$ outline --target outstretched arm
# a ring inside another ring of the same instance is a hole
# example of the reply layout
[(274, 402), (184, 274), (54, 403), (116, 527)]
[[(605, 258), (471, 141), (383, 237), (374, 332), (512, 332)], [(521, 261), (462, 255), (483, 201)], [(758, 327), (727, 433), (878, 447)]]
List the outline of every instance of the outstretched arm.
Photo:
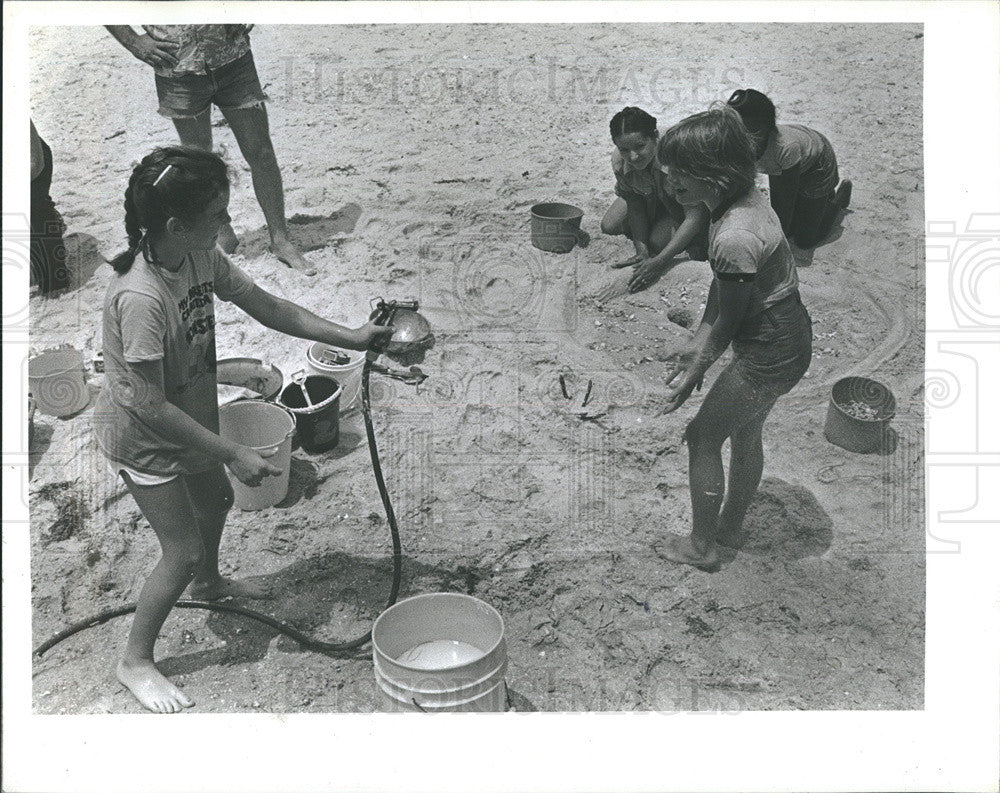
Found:
[(271, 294), (255, 285), (249, 294), (232, 302), (266, 327), (299, 338), (321, 342), (346, 349), (365, 350), (377, 339), (386, 339), (392, 335), (394, 329), (369, 323), (359, 328), (351, 329), (323, 318), (297, 304)]
[(649, 258), (638, 267), (629, 283), (629, 289), (634, 292), (647, 287), (679, 262), (674, 261), (674, 258), (686, 250), (690, 246), (697, 236), (709, 224), (709, 211), (703, 203), (695, 206), (684, 207), (684, 219), (665, 247), (657, 254)]
[(179, 44), (163, 39), (155, 38), (147, 33), (139, 34), (129, 25), (107, 25), (106, 28), (114, 38), (138, 59), (156, 68), (171, 68), (178, 63), (176, 54)]

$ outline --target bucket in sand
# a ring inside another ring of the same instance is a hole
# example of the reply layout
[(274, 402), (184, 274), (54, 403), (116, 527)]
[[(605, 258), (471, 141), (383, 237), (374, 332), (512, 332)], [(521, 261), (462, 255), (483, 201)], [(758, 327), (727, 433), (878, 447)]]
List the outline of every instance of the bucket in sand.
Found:
[(89, 393), (86, 383), (83, 353), (71, 347), (46, 350), (28, 361), (29, 392), (36, 402), (37, 410), (44, 414), (59, 417), (70, 416), (82, 410), (89, 404)]
[(220, 435), (237, 443), (251, 447), (283, 472), (277, 476), (266, 476), (257, 487), (246, 486), (229, 472), (235, 496), (234, 505), (242, 510), (249, 511), (261, 510), (279, 503), (286, 496), (289, 483), (292, 435), (295, 428), (295, 420), (288, 411), (274, 404), (257, 400), (246, 400), (223, 405), (219, 409)]
[(534, 246), (544, 251), (559, 253), (569, 252), (576, 246), (580, 232), (583, 210), (572, 205), (561, 203), (544, 203), (534, 205), (531, 209), (531, 241)]
[(313, 375), (305, 376), (300, 372), (294, 377), (292, 382), (283, 388), (279, 396), (279, 403), (295, 415), (299, 440), (304, 450), (311, 453), (319, 453), (335, 448), (339, 439), (339, 404), (341, 388), (337, 381), (325, 375)]
[(340, 384), (342, 390), (339, 402), (340, 413), (347, 413), (359, 407), (362, 373), (366, 355), (364, 351), (345, 350), (316, 341), (307, 348), (307, 366), (312, 373), (333, 378)]
[(885, 443), (890, 422), (895, 415), (896, 401), (890, 389), (878, 381), (863, 377), (853, 376), (840, 379), (833, 385), (824, 430), (826, 440), (851, 452), (868, 453), (881, 449)]
[(374, 623), (372, 634), (373, 656), (376, 680), (384, 710), (396, 712), (502, 712), (507, 710), (507, 691), (505, 681), (507, 657), (503, 620), (497, 610), (472, 596), (456, 593), (430, 593), (412, 597), (395, 604), (380, 615)]

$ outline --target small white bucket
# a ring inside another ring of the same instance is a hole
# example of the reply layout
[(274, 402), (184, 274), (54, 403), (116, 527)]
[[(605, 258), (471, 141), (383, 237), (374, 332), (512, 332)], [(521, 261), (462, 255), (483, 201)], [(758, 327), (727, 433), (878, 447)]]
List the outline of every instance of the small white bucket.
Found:
[(83, 353), (73, 348), (69, 347), (48, 350), (28, 360), (29, 392), (36, 401), (38, 411), (51, 416), (64, 417), (77, 413), (89, 404), (89, 393), (86, 383)]
[[(340, 400), (340, 413), (343, 414), (360, 407), (360, 396), (362, 373), (366, 355), (364, 351), (343, 350), (320, 342), (315, 342), (308, 347), (306, 356), (308, 368), (315, 374), (331, 377), (339, 383), (342, 390)], [(347, 363), (337, 363), (338, 358), (348, 358)]]
[(264, 456), (268, 462), (283, 470), (281, 475), (265, 477), (257, 487), (248, 487), (227, 471), (235, 494), (234, 506), (249, 512), (273, 506), (283, 500), (287, 494), (289, 483), (292, 437), (295, 425), (292, 415), (283, 408), (267, 402), (251, 400), (233, 402), (219, 408), (220, 435), (239, 444), (248, 446)]
[(380, 615), (374, 624), (372, 632), (373, 658), (376, 681), (385, 710), (393, 712), (502, 712), (507, 710), (507, 691), (505, 681), (507, 657), (503, 620), (497, 610), (472, 596), (456, 593), (431, 593), (412, 597), (395, 604)]

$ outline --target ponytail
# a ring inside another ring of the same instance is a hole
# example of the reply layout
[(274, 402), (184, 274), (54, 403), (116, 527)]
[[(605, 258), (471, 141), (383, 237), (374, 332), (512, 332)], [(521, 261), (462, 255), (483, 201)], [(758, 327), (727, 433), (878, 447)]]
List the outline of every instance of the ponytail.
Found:
[(203, 212), (210, 202), (230, 186), (227, 165), (217, 154), (185, 146), (159, 147), (144, 158), (133, 170), (124, 196), (125, 226), (129, 247), (108, 262), (118, 274), (125, 274), (130, 270), (140, 250), (148, 261), (150, 257), (149, 240), (163, 233), (170, 217), (193, 219)]

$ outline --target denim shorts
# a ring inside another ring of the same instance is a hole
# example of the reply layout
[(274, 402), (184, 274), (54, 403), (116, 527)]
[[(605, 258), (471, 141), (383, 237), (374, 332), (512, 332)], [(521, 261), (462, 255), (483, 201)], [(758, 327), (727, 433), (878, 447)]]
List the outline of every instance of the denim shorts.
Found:
[(747, 321), (732, 342), (735, 355), (732, 364), (743, 378), (759, 386), (769, 388), (778, 396), (789, 391), (805, 374), (812, 360), (812, 326), (811, 319), (796, 291)]
[(207, 74), (184, 74), (176, 76), (154, 75), (159, 103), (158, 113), (168, 118), (189, 118), (199, 115), (214, 104), (221, 109), (242, 109), (260, 105), (267, 100), (255, 68), (252, 52), (248, 52), (241, 57), (216, 69), (208, 70)]

